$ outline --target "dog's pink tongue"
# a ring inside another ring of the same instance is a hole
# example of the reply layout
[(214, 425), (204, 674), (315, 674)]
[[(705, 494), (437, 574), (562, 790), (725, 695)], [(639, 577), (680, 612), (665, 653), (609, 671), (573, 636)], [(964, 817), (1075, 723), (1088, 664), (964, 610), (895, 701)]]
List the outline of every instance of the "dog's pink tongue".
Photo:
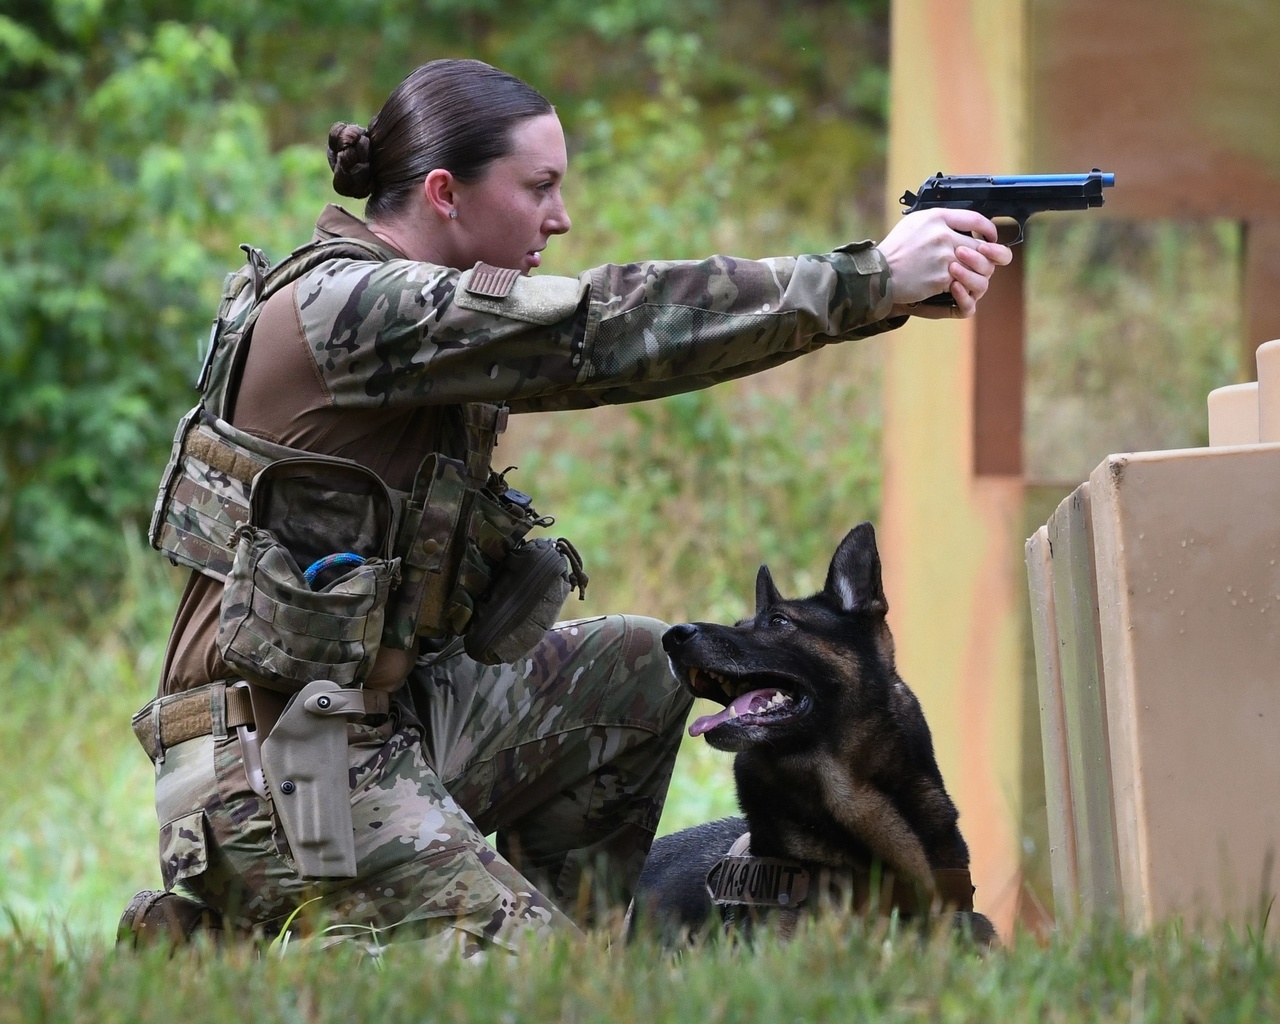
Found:
[(689, 734), (693, 737), (700, 736), (732, 718), (760, 712), (764, 710), (778, 691), (774, 689), (761, 689), (740, 695), (724, 709), (716, 714), (699, 717), (689, 726)]

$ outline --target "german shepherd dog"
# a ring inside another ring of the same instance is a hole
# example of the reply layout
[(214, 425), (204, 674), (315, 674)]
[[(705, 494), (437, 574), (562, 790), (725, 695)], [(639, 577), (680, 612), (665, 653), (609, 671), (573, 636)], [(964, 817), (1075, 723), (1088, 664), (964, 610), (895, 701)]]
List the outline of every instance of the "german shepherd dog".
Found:
[(724, 705), (723, 711), (697, 719), (688, 730), (718, 749), (735, 752), (734, 775), (742, 817), (721, 819), (657, 839), (640, 877), (629, 928), (654, 927), (664, 942), (674, 942), (735, 921), (745, 925), (767, 913), (785, 935), (795, 928), (797, 909), (834, 899), (863, 912), (896, 908), (903, 917), (926, 915), (946, 906), (980, 944), (990, 944), (996, 937), (988, 918), (973, 912), (968, 849), (934, 756), (930, 732), (916, 697), (897, 674), (873, 526), (865, 522), (848, 533), (833, 556), (822, 592), (803, 599), (783, 599), (764, 565), (756, 576), (756, 615), (733, 626), (691, 622), (671, 627), (662, 639), (675, 676), (696, 695)]

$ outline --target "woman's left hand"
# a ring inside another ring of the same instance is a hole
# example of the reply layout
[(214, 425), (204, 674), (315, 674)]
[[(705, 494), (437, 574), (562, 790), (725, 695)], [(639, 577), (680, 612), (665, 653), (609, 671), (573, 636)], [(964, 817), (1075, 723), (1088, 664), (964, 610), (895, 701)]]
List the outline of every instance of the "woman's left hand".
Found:
[(928, 305), (921, 303), (895, 305), (891, 315), (910, 315), (933, 319), (963, 319), (972, 317), (976, 311), (978, 301), (985, 295), (997, 266), (1010, 265), (1013, 255), (1009, 247), (997, 242), (975, 239), (972, 245), (962, 244), (957, 246), (948, 268), (951, 277), (948, 289), (956, 305)]

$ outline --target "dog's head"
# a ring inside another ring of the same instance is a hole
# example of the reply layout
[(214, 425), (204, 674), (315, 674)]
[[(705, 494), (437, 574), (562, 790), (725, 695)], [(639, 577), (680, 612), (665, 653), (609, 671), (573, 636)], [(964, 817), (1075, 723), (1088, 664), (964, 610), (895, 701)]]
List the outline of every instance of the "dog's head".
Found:
[(671, 627), (662, 638), (674, 674), (693, 694), (724, 705), (724, 711), (697, 719), (689, 729), (692, 736), (702, 735), (718, 750), (740, 751), (765, 743), (780, 754), (794, 746), (812, 743), (815, 727), (835, 716), (848, 721), (850, 710), (884, 708), (894, 679), (893, 643), (885, 621), (887, 609), (873, 527), (866, 522), (849, 531), (833, 556), (823, 590), (811, 597), (789, 600), (780, 595), (766, 566), (760, 568), (756, 582), (756, 611), (754, 617), (731, 626), (691, 622)]

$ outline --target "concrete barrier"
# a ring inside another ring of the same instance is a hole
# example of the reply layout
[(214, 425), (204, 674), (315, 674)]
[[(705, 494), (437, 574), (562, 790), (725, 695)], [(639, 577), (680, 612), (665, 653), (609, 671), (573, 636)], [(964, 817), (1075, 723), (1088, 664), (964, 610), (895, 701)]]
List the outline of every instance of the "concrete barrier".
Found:
[[(1054, 894), (1058, 919), (1113, 914), (1139, 929), (1176, 916), (1199, 925), (1261, 928), (1280, 880), (1273, 868), (1280, 842), (1280, 434), (1276, 442), (1109, 455), (1026, 544), (1040, 699)], [(1256, 406), (1266, 406), (1268, 382), (1262, 379)]]

